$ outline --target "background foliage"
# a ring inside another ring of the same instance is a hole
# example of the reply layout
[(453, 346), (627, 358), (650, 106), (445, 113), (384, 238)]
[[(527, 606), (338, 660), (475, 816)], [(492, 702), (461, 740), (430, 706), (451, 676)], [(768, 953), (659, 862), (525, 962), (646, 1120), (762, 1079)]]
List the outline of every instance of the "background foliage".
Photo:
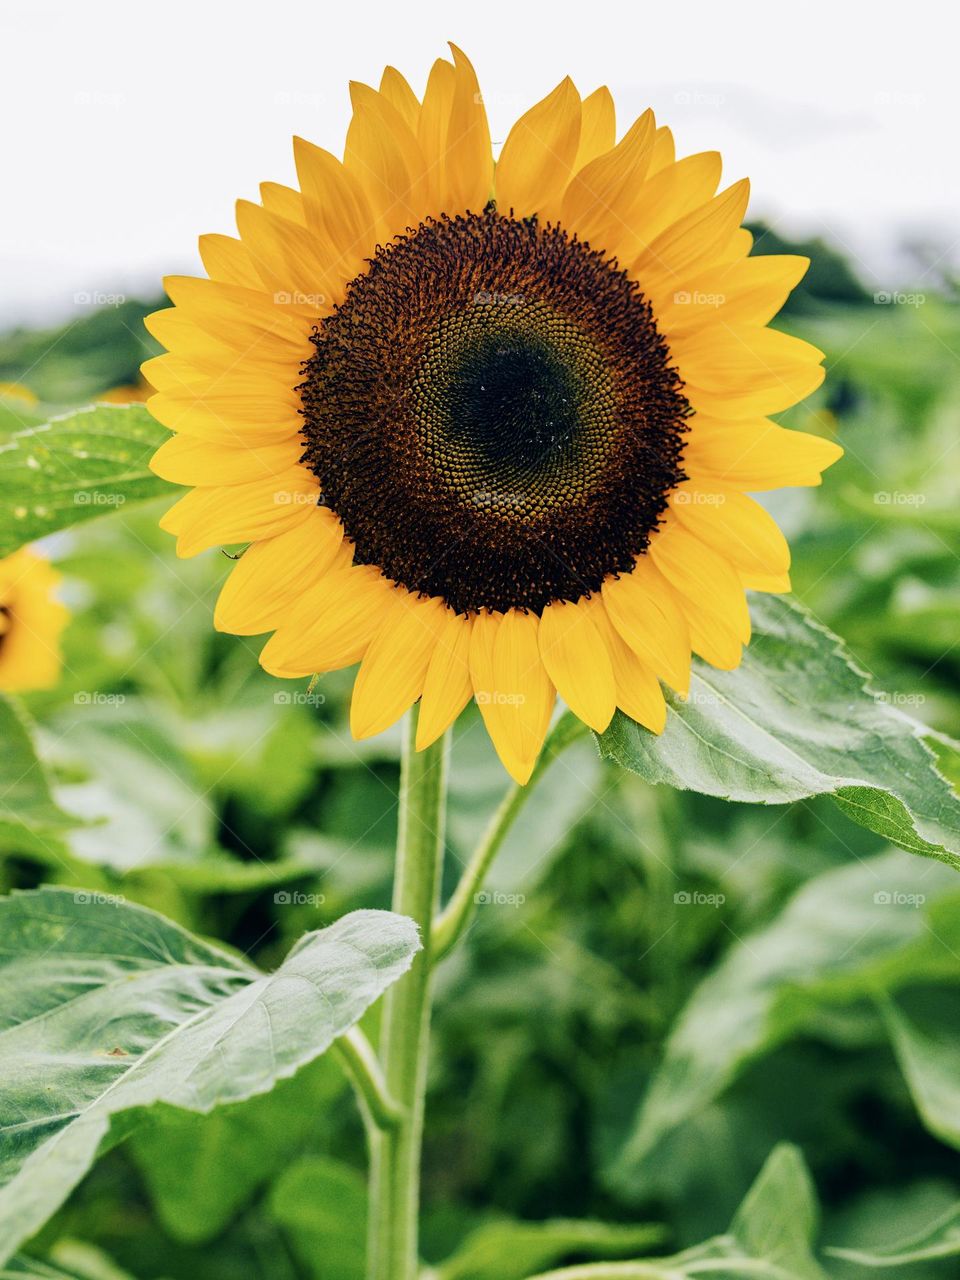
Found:
[[(783, 807), (733, 803), (654, 785), (602, 761), (588, 740), (555, 764), (509, 839), (466, 944), (440, 970), (425, 1156), (424, 1252), (443, 1280), (510, 1280), (568, 1259), (678, 1253), (672, 1275), (696, 1274), (698, 1259), (746, 1255), (777, 1259), (791, 1276), (891, 1274), (925, 1280), (955, 1275), (960, 1165), (960, 880), (952, 868), (902, 852), (850, 820), (825, 796)], [(3, 743), (17, 794), (0, 822), (0, 888), (67, 885), (145, 905), (272, 970), (299, 936), (355, 909), (388, 906), (400, 737), (353, 744), (344, 721), (348, 678), (327, 676), (314, 688), (270, 680), (256, 665), (257, 642), (215, 634), (211, 607), (228, 566), (219, 553), (180, 563), (155, 522), (165, 503), (127, 508), (124, 502), (49, 542), (73, 610), (62, 685), (28, 700), (44, 771), (32, 767), (30, 731), (8, 708)], [(823, 251), (786, 326), (827, 351), (826, 389), (785, 420), (839, 438), (847, 452), (820, 489), (776, 495), (775, 508), (794, 545), (796, 593), (817, 618), (843, 636), (877, 689), (936, 730), (956, 735), (960, 718), (960, 609), (956, 477), (943, 462), (956, 438), (960, 321), (945, 286), (916, 304), (874, 301), (842, 260)], [(108, 1151), (29, 1250), (50, 1269), (19, 1262), (9, 1274), (143, 1280), (359, 1278), (365, 1213), (362, 1126), (335, 1062), (323, 1057), (269, 1094), (198, 1116), (159, 1107), (131, 1140)], [(0, 439), (135, 377), (139, 360), (152, 353), (132, 302), (50, 334), (14, 334), (0, 342), (0, 378), (27, 384), (45, 403), (0, 399)], [(472, 712), (455, 734), (447, 890), (506, 781)], [(957, 781), (959, 760), (943, 744), (939, 763)]]

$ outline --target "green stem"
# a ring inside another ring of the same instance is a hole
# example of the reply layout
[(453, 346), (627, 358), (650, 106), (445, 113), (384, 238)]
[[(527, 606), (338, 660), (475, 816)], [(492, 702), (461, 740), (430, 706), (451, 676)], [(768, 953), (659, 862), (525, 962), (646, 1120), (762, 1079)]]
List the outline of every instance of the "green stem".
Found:
[(354, 1027), (334, 1042), (334, 1049), (348, 1078), (364, 1108), (365, 1116), (378, 1129), (388, 1129), (396, 1127), (402, 1121), (403, 1111), (394, 1099), (389, 1095), (379, 1062), (372, 1046), (366, 1036), (358, 1027)]
[(467, 928), (474, 913), (477, 895), (495, 858), (515, 820), (538, 781), (552, 762), (564, 748), (587, 732), (585, 725), (569, 712), (565, 712), (548, 735), (531, 777), (526, 786), (514, 785), (508, 790), (469, 861), (450, 901), (433, 924), (433, 961), (441, 960), (456, 944)]
[(392, 987), (385, 998), (381, 1045), (385, 1090), (401, 1110), (398, 1124), (371, 1135), (371, 1169), (368, 1276), (373, 1280), (415, 1280), (419, 1264), (418, 1235), (420, 1164), (430, 1018), (431, 973), (433, 961), (431, 923), (436, 904), (443, 855), (447, 760), (447, 744), (445, 738), (420, 753), (415, 750), (416, 718), (412, 712), (406, 729), (401, 771), (398, 835), (393, 902), (393, 910), (414, 919), (420, 927), (423, 945), (408, 974)]

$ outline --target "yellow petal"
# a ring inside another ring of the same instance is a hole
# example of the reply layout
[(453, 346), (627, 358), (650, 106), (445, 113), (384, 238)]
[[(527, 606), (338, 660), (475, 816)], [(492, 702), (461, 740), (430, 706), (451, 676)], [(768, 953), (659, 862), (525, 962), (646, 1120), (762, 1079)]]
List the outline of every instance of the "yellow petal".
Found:
[(720, 390), (703, 388), (691, 381), (685, 381), (684, 395), (697, 412), (714, 419), (730, 421), (760, 417), (784, 410), (804, 399), (820, 386), (825, 376), (825, 367), (809, 362), (796, 365), (794, 370), (758, 379), (758, 386), (745, 381), (740, 390), (730, 387)]
[(381, 239), (386, 240), (410, 227), (416, 227), (429, 210), (424, 160), (415, 136), (398, 111), (388, 100), (367, 86), (355, 82), (350, 85), (354, 111), (347, 133), (344, 162), (366, 191), (376, 217)]
[(580, 97), (568, 76), (554, 91), (533, 107), (514, 124), (504, 144), (495, 172), (495, 188), (498, 207), (503, 214), (511, 212), (518, 219), (537, 213), (545, 220), (559, 218), (563, 192), (569, 179), (578, 150), (581, 124)]
[(380, 86), (380, 93), (399, 113), (410, 130), (416, 134), (420, 111), (420, 104), (409, 84), (400, 72), (391, 66), (387, 66), (383, 73)]
[(697, 413), (690, 421), (690, 430), (685, 442), (683, 466), (692, 478), (714, 479), (750, 491), (758, 491), (794, 485), (818, 485), (821, 481), (821, 472), (842, 456), (842, 449), (834, 442), (811, 434), (782, 428), (765, 419), (750, 423), (717, 421)]
[(701, 541), (732, 562), (737, 569), (750, 573), (777, 575), (787, 574), (790, 566), (790, 551), (787, 542), (772, 516), (754, 500), (736, 490), (703, 482), (688, 481), (677, 488), (670, 496), (669, 504), (677, 519)]
[(417, 137), (426, 166), (426, 176), (432, 206), (438, 210), (447, 208), (448, 191), (446, 169), (446, 148), (456, 84), (456, 73), (452, 64), (442, 59), (436, 59), (430, 72), (418, 121)]
[(742, 644), (735, 630), (728, 621), (707, 609), (699, 602), (686, 595), (680, 595), (680, 605), (689, 626), (692, 647), (695, 653), (716, 668), (723, 670), (734, 670), (739, 666), (742, 656)]
[[(683, 219), (704, 206), (714, 194), (720, 179), (722, 164), (719, 152), (697, 153), (670, 165), (651, 176), (655, 138), (649, 141), (643, 164), (648, 177), (635, 190), (625, 192), (620, 202), (620, 224), (615, 233), (615, 247), (622, 260), (631, 261), (652, 247), (660, 236)], [(644, 289), (648, 289), (647, 277), (652, 274), (645, 261), (638, 262), (638, 270), (643, 267), (644, 275), (640, 276)]]
[(492, 742), (505, 768), (517, 782), (524, 785), (528, 781), (547, 730), (555, 698), (555, 692), (541, 661), (537, 641), (537, 618), (512, 610), (506, 615), (482, 611), (475, 617), (471, 635), (470, 658), (471, 679), (476, 699)]
[(236, 484), (259, 480), (266, 480), (282, 472), (288, 471), (298, 463), (303, 451), (302, 441), (294, 439), (280, 443), (250, 447), (227, 448), (187, 435), (175, 435), (165, 442), (150, 459), (150, 468), (155, 474), (173, 483), (185, 485)]
[(600, 595), (594, 595), (586, 603), (590, 610), (590, 615), (605, 644), (614, 673), (617, 706), (629, 717), (657, 734), (662, 733), (666, 719), (666, 706), (661, 686), (654, 673), (624, 641), (614, 626)]
[[(503, 743), (509, 743), (507, 750), (516, 767), (515, 779), (523, 784), (529, 780), (547, 732), (557, 694), (541, 659), (538, 642), (538, 619), (532, 614), (511, 609), (504, 615), (496, 635), (494, 650), (495, 691), (499, 699), (497, 710)], [(502, 759), (507, 763), (500, 745), (495, 742)]]
[(719, 321), (729, 328), (766, 324), (774, 317), (806, 271), (810, 260), (796, 255), (767, 255), (725, 263), (689, 277), (678, 288), (675, 281), (658, 291), (650, 290), (649, 295), (661, 332), (669, 336), (714, 325)]
[(750, 621), (743, 588), (735, 571), (726, 558), (702, 542), (679, 523), (671, 512), (651, 540), (650, 554), (656, 567), (677, 591), (726, 623), (745, 644), (750, 638)]
[(299, 465), (268, 479), (223, 487), (219, 486), (193, 488), (160, 519), (160, 527), (178, 536), (177, 555), (186, 558), (211, 547), (258, 540), (276, 535), (306, 519), (315, 505), (319, 494), (319, 485), (311, 472)]
[(272, 675), (294, 677), (339, 669), (359, 661), (379, 628), (395, 587), (373, 566), (337, 567), (336, 562), (332, 569), (302, 594), (298, 603), (265, 646), (260, 656), (261, 665)]
[(277, 306), (266, 293), (220, 282), (187, 277), (166, 277), (163, 284), (171, 299), (201, 329), (209, 333), (219, 342), (234, 348), (245, 357), (265, 344), (286, 358), (303, 360), (310, 352), (309, 336), (313, 326), (312, 319), (289, 308)]
[(809, 343), (776, 330), (758, 326), (734, 330), (719, 328), (672, 336), (670, 347), (685, 382), (714, 394), (739, 394), (744, 387), (759, 390), (784, 384), (814, 368), (823, 358), (823, 353)]
[(293, 189), (277, 183), (265, 182), (260, 184), (259, 191), (263, 207), (272, 213), (302, 226), (306, 225), (305, 209), (301, 193)]
[(245, 248), (240, 241), (228, 236), (216, 234), (200, 235), (199, 242), (200, 255), (208, 276), (212, 279), (255, 289), (261, 288), (260, 278)]
[(641, 183), (651, 155), (655, 124), (652, 112), (648, 111), (636, 121), (616, 147), (599, 156), (580, 170), (568, 185), (562, 201), (561, 218), (563, 225), (591, 243), (611, 246), (624, 235), (624, 223), (628, 222), (636, 190)]
[(344, 280), (333, 264), (333, 250), (323, 242), (315, 232), (270, 212), (253, 203), (241, 200), (236, 205), (237, 224), (243, 241), (275, 306), (302, 313), (311, 319), (330, 314), (337, 303), (342, 300)]
[(289, 530), (250, 546), (233, 568), (222, 589), (215, 609), (214, 624), (218, 630), (240, 635), (260, 634), (280, 624), (298, 603), (306, 591), (322, 578), (330, 567), (341, 544), (342, 528), (339, 520), (328, 510), (320, 507), (311, 509), (307, 518)]
[(640, 282), (650, 281), (650, 288), (662, 287), (663, 283), (677, 282), (678, 288), (684, 277), (696, 267), (714, 265), (742, 221), (749, 198), (749, 180), (743, 179), (678, 220), (657, 236), (637, 258), (633, 269)]
[(354, 687), (350, 713), (351, 731), (356, 739), (373, 736), (383, 731), (400, 718), (421, 695), (445, 607), (438, 598), (423, 599), (401, 588), (396, 588), (376, 634), (364, 654)]
[(418, 718), (416, 744), (418, 750), (423, 750), (438, 738), (452, 724), (473, 694), (469, 660), (473, 620), (444, 609), (438, 628), (436, 642), (424, 682)]
[(546, 606), (540, 619), (538, 636), (541, 656), (545, 667), (559, 694), (577, 716), (597, 732), (602, 732), (607, 728), (616, 706), (616, 689), (613, 670), (606, 648), (589, 612), (583, 603), (557, 602)]
[(334, 255), (333, 260), (344, 278), (351, 279), (360, 272), (366, 259), (373, 254), (377, 241), (376, 217), (361, 183), (335, 156), (296, 136), (293, 143), (298, 176), (302, 189), (307, 222), (331, 247)]
[(602, 599), (610, 618), (621, 637), (646, 666), (680, 692), (685, 692), (689, 685), (690, 671), (690, 642), (686, 623), (673, 590), (646, 555), (639, 557), (631, 573), (605, 580), (602, 589)]
[(475, 71), (471, 63), (457, 46), (450, 44), (456, 75), (449, 127), (446, 137), (444, 154), (447, 213), (458, 213), (464, 211), (481, 212), (493, 195), (494, 179), (494, 166), (488, 122)]
[(616, 140), (616, 121), (614, 100), (608, 88), (603, 85), (583, 100), (579, 145), (572, 172), (578, 172), (597, 157), (613, 148)]
[(770, 575), (750, 573), (741, 570), (737, 572), (742, 583), (746, 589), (762, 591), (767, 593), (780, 594), (789, 593), (792, 588), (789, 574)]
[(302, 420), (296, 408), (275, 397), (237, 393), (229, 396), (156, 394), (146, 402), (151, 415), (169, 429), (226, 446), (245, 447), (275, 444), (294, 439), (298, 436)]
[(672, 165), (675, 161), (675, 145), (671, 130), (665, 126), (658, 129), (654, 139), (653, 150), (649, 172), (651, 176)]

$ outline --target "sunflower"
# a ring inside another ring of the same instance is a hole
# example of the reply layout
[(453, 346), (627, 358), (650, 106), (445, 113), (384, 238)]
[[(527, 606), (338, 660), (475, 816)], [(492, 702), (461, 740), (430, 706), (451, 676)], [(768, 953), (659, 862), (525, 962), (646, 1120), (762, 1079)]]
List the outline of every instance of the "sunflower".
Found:
[(56, 683), (61, 667), (59, 638), (68, 616), (66, 608), (53, 597), (62, 578), (44, 559), (24, 548), (0, 561), (0, 690), (13, 692), (46, 688)]
[(722, 162), (715, 151), (675, 159), (672, 135), (648, 110), (616, 141), (614, 103), (604, 87), (581, 99), (569, 77), (514, 124), (495, 164), (482, 97), (470, 61), (452, 45), (452, 60), (434, 63), (421, 101), (396, 69), (386, 69), (379, 90), (355, 83), (343, 161), (299, 138), (293, 141), (300, 190), (264, 183), (260, 203), (238, 202), (238, 238), (210, 234), (199, 241), (208, 279), (167, 279), (173, 307), (149, 317), (147, 326), (168, 352), (144, 365), (154, 416), (175, 433), (153, 457), (158, 475), (193, 488), (162, 519), (185, 557), (217, 544), (250, 544), (222, 589), (215, 626), (243, 636), (272, 631), (260, 661), (275, 676), (295, 678), (359, 663), (350, 721), (357, 738), (380, 733), (419, 699), (417, 746), (426, 747), (475, 699), (503, 764), (521, 783), (529, 778), (559, 694), (586, 724), (602, 732), (617, 708), (656, 733), (666, 722), (662, 682), (686, 692), (692, 651), (719, 668), (735, 668), (751, 630), (744, 590), (788, 591), (789, 548), (772, 518), (746, 492), (813, 483), (841, 451), (831, 442), (776, 426), (767, 416), (793, 405), (821, 384), (821, 352), (767, 326), (809, 264), (797, 256), (750, 257), (746, 180), (718, 192)]

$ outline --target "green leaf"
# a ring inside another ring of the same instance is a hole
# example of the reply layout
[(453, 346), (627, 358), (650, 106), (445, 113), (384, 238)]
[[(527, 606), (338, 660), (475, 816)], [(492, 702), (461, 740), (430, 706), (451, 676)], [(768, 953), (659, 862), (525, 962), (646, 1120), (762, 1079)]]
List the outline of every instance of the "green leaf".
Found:
[(99, 405), (73, 412), (13, 435), (0, 449), (0, 557), (35, 539), (118, 509), (129, 502), (142, 501), (176, 489), (149, 471), (149, 458), (170, 434), (156, 422), (143, 405)]
[(273, 1187), (269, 1202), (270, 1214), (290, 1235), (294, 1250), (312, 1274), (325, 1280), (363, 1280), (365, 1273), (367, 1194), (364, 1177), (350, 1165), (322, 1156), (307, 1156), (292, 1165)]
[(32, 1259), (22, 1255), (17, 1255), (0, 1268), (0, 1280), (130, 1280), (127, 1276), (114, 1268), (111, 1273), (101, 1271), (99, 1277), (87, 1270), (64, 1269), (60, 1266), (48, 1262)]
[(485, 1223), (470, 1233), (456, 1251), (435, 1270), (435, 1280), (522, 1280), (536, 1270), (571, 1255), (583, 1255), (598, 1258), (622, 1258), (655, 1245), (664, 1237), (664, 1229), (655, 1224), (621, 1225), (592, 1221), (559, 1219), (536, 1222), (526, 1222), (505, 1219)]
[(326, 1112), (348, 1087), (340, 1066), (329, 1057), (323, 1057), (269, 1092), (203, 1116), (157, 1106), (146, 1124), (132, 1136), (129, 1149), (148, 1187), (155, 1208), (165, 1230), (176, 1240), (193, 1245), (213, 1240), (262, 1186), (271, 1180), (299, 1153), (305, 1140), (304, 1113), (313, 1117), (319, 1130)]
[(829, 1247), (824, 1251), (829, 1255), (863, 1267), (876, 1268), (899, 1268), (917, 1263), (960, 1255), (960, 1204), (956, 1204), (922, 1231), (877, 1251)]
[(816, 1197), (803, 1157), (797, 1149), (783, 1143), (772, 1152), (737, 1212), (728, 1232), (670, 1257), (639, 1259), (621, 1263), (597, 1264), (537, 1275), (533, 1280), (601, 1280), (690, 1280), (707, 1275), (739, 1280), (827, 1280), (812, 1252), (818, 1213)]
[(884, 1017), (899, 1064), (915, 1104), (928, 1130), (950, 1145), (960, 1149), (960, 1036), (948, 1025), (939, 1026), (934, 1035), (920, 1028), (903, 1013), (891, 999), (883, 1002)]
[(0, 900), (0, 1079), (2, 1151), (0, 1158), (0, 1257), (7, 1257), (45, 1221), (86, 1172), (101, 1147), (127, 1134), (139, 1114), (115, 1123), (113, 1116), (162, 1103), (200, 1113), (265, 1092), (325, 1051), (408, 968), (420, 944), (414, 922), (385, 911), (355, 911), (328, 928), (305, 935), (274, 974), (266, 975), (243, 959), (195, 937), (156, 913), (99, 895), (46, 888)]
[(935, 758), (921, 737), (925, 729), (865, 686), (866, 678), (855, 666), (839, 640), (796, 604), (763, 594), (752, 601), (753, 637), (737, 672), (720, 672), (697, 660), (687, 700), (670, 696), (671, 713), (663, 734), (656, 736), (619, 713), (599, 740), (602, 754), (650, 781), (736, 801), (779, 804), (828, 793), (850, 818), (908, 851), (939, 859), (960, 870), (960, 800), (937, 769)]
[(873, 997), (877, 990), (892, 990), (918, 976), (928, 981), (941, 976), (956, 978), (960, 967), (956, 953), (939, 938), (954, 936), (960, 923), (960, 888), (950, 870), (930, 864), (924, 872), (922, 893), (917, 892), (916, 869), (903, 855), (894, 852), (821, 874), (806, 884), (771, 925), (738, 941), (695, 991), (677, 1021), (642, 1104), (636, 1123), (612, 1171), (613, 1180), (632, 1187), (642, 1181), (646, 1162), (656, 1159), (656, 1147), (666, 1136), (711, 1103), (749, 1062), (794, 1035), (820, 1006)]
[(815, 1189), (800, 1151), (793, 1146), (783, 1144), (774, 1149), (737, 1212), (730, 1229), (732, 1235), (743, 1247), (748, 1256), (760, 1258), (803, 1280), (824, 1280), (824, 1273), (811, 1252), (817, 1233), (819, 1212)]
[(26, 715), (17, 704), (0, 693), (0, 850), (24, 854), (31, 853), (46, 858), (62, 850), (62, 833), (76, 824), (55, 802), (44, 766), (38, 758), (33, 740), (33, 728)]

